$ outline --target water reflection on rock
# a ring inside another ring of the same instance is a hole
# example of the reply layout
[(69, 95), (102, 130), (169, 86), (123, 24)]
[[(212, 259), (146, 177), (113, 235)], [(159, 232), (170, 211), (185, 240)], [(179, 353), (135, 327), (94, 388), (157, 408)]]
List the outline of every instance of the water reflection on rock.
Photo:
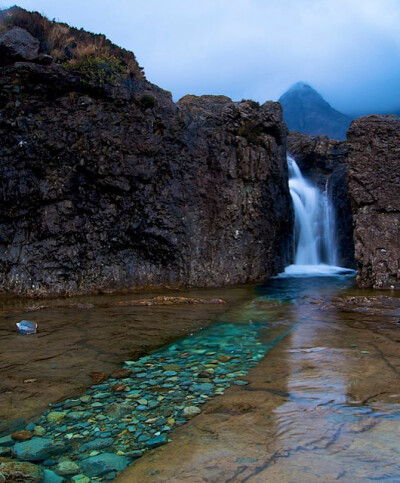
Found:
[(230, 388), (223, 397), (217, 397), (205, 406), (203, 413), (172, 434), (173, 442), (161, 450), (154, 450), (139, 460), (118, 478), (118, 482), (184, 481), (199, 482), (262, 482), (269, 481), (292, 482), (360, 482), (380, 480), (391, 482), (400, 481), (399, 452), (400, 427), (399, 354), (399, 299), (375, 292), (357, 291), (348, 287), (350, 280), (341, 277), (326, 279), (276, 280), (259, 288), (256, 299), (230, 316), (255, 321), (263, 319), (269, 329), (259, 334), (263, 343), (273, 334), (286, 333), (286, 337), (248, 374), (249, 386)]

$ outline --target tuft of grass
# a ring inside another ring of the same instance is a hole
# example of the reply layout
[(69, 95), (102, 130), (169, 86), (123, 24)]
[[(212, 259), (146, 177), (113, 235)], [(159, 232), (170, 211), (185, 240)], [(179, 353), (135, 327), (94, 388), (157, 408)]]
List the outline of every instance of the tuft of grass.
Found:
[(140, 99), (139, 101), (140, 105), (143, 109), (151, 108), (155, 107), (155, 101), (154, 97), (148, 94), (143, 94)]
[(249, 142), (255, 144), (259, 144), (260, 142), (260, 137), (262, 133), (262, 131), (261, 127), (250, 121), (247, 121), (247, 122), (238, 128), (237, 134), (240, 136), (245, 138)]
[(128, 72), (127, 67), (117, 58), (111, 55), (100, 57), (102, 56), (93, 56), (92, 54), (88, 54), (76, 60), (76, 58), (63, 62), (63, 66), (68, 70), (75, 71), (79, 73), (82, 82), (88, 84), (93, 84), (103, 86), (121, 81), (127, 76)]

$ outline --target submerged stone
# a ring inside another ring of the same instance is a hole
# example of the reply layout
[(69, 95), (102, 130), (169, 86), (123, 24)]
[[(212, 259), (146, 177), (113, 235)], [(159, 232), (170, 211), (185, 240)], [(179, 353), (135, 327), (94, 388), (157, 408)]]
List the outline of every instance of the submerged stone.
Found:
[(105, 437), (107, 438), (97, 438), (82, 445), (80, 449), (82, 452), (87, 451), (91, 451), (95, 450), (104, 449), (110, 446), (114, 443), (114, 439), (109, 437)]
[(9, 482), (15, 482), (38, 483), (42, 482), (43, 476), (43, 470), (39, 467), (31, 463), (20, 462), (6, 458), (0, 457), (0, 481)]
[(83, 474), (78, 474), (80, 475), (73, 476), (71, 480), (74, 483), (88, 483), (91, 481), (90, 478)]
[(31, 440), (18, 443), (16, 443), (13, 450), (17, 458), (24, 461), (42, 461), (53, 455), (61, 454), (68, 450), (68, 446), (59, 441), (55, 441), (49, 438), (34, 437)]
[(104, 453), (94, 456), (90, 457), (81, 461), (81, 466), (85, 474), (91, 477), (96, 477), (104, 475), (113, 471), (122, 471), (128, 466), (129, 462), (128, 458), (124, 456), (117, 455), (113, 453)]
[(149, 448), (154, 448), (165, 444), (169, 441), (167, 441), (167, 437), (164, 435), (160, 435), (158, 436), (150, 439), (146, 442), (146, 446)]
[(75, 462), (67, 460), (68, 461), (63, 461), (58, 464), (55, 470), (59, 475), (74, 475), (79, 473), (80, 472), (80, 468), (79, 467)]
[(58, 475), (53, 471), (48, 469), (44, 469), (44, 478), (42, 482), (43, 483), (63, 483), (65, 480), (65, 478), (59, 475)]
[(50, 423), (58, 422), (62, 421), (65, 417), (67, 413), (65, 412), (50, 412), (47, 416), (47, 421)]
[(192, 417), (196, 415), (201, 413), (201, 409), (196, 406), (188, 406), (184, 408), (183, 412), (183, 416), (188, 417)]

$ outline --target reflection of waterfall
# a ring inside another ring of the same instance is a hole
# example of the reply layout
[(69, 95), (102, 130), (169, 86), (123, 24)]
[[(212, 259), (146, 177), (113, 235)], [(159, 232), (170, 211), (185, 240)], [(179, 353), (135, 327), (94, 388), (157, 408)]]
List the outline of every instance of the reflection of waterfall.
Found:
[(288, 157), (289, 175), (289, 186), (295, 213), (295, 265), (318, 265), (322, 264), (331, 265), (337, 265), (337, 254), (335, 238), (334, 213), (332, 205), (328, 195), (327, 188), (322, 192), (308, 181), (304, 179), (298, 166), (293, 158)]

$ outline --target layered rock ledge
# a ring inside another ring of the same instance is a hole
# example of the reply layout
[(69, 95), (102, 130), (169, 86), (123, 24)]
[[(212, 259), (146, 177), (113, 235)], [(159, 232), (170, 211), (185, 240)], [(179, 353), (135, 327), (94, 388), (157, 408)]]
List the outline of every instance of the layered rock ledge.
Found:
[(348, 160), (350, 167), (348, 174), (349, 184), (349, 191), (352, 201), (354, 224), (355, 256), (357, 261), (358, 274), (357, 281), (360, 286), (384, 289), (400, 289), (400, 119), (396, 116), (378, 116), (374, 115), (358, 119), (352, 123), (348, 133), (349, 151)]

